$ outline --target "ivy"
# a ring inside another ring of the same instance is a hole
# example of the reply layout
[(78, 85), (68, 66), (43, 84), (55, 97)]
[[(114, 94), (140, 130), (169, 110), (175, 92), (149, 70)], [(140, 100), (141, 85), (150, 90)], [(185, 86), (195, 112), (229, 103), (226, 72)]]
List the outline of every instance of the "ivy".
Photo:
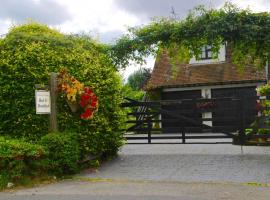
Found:
[(115, 65), (124, 68), (132, 60), (142, 64), (144, 58), (150, 54), (157, 55), (163, 49), (175, 53), (170, 56), (181, 62), (188, 60), (193, 56), (198, 57), (201, 52), (201, 47), (205, 45), (213, 45), (213, 54), (217, 57), (220, 45), (225, 43), (231, 47), (233, 51), (233, 62), (239, 66), (243, 66), (248, 63), (260, 67), (264, 66), (269, 57), (270, 45), (270, 15), (268, 12), (254, 13), (247, 9), (241, 9), (230, 3), (226, 3), (223, 8), (206, 10), (202, 5), (193, 9), (185, 19), (179, 20), (174, 20), (167, 18), (158, 19), (145, 26), (129, 29), (129, 33), (118, 40), (116, 44), (112, 46), (108, 49)]

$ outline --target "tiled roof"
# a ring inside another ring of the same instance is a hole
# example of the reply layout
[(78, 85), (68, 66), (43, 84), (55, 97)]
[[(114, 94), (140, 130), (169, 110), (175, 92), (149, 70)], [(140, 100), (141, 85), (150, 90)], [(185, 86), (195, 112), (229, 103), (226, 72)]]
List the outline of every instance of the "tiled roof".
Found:
[(226, 62), (213, 64), (193, 65), (185, 64), (181, 64), (173, 66), (170, 63), (170, 59), (165, 52), (156, 62), (150, 79), (145, 87), (146, 90), (149, 90), (157, 88), (176, 87), (185, 87), (197, 85), (205, 85), (228, 84), (236, 83), (257, 82), (265, 82), (265, 74), (263, 69), (259, 71), (252, 66), (247, 66), (242, 70), (230, 62)]

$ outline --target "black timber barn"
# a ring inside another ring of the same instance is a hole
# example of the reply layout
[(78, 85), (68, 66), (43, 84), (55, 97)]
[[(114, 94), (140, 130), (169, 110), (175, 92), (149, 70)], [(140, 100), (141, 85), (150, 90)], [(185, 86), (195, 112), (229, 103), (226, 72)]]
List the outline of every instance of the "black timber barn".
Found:
[[(145, 90), (158, 93), (160, 100), (171, 100), (198, 99), (203, 98), (207, 99), (224, 98), (228, 97), (233, 98), (246, 99), (244, 108), (254, 108), (254, 110), (248, 114), (255, 116), (257, 114), (256, 107), (256, 98), (257, 94), (256, 89), (257, 87), (266, 83), (266, 76), (264, 70), (260, 71), (250, 64), (241, 69), (232, 63), (231, 56), (231, 51), (225, 45), (222, 46), (217, 59), (211, 59), (211, 49), (207, 48), (203, 48), (201, 58), (200, 60), (192, 59), (187, 63), (172, 65), (170, 58), (165, 51), (161, 54), (160, 58), (156, 60), (152, 74), (145, 88)], [(226, 107), (231, 106), (227, 103), (220, 103), (218, 112), (206, 112), (194, 115), (193, 109), (197, 106), (193, 104), (191, 100), (190, 103), (185, 105), (176, 105), (164, 106), (165, 109), (176, 112), (182, 109), (190, 109), (190, 112), (185, 115), (191, 118), (213, 118), (213, 121), (209, 122), (203, 122), (210, 126), (229, 125), (224, 121), (214, 120), (217, 119), (225, 114), (233, 116), (237, 114), (237, 109), (230, 110), (230, 113), (226, 113)], [(164, 131), (172, 133), (179, 130), (180, 123), (163, 122), (161, 125)], [(194, 133), (195, 132), (200, 131), (200, 127), (193, 126)], [(163, 119), (171, 118), (165, 114), (159, 117)], [(185, 124), (185, 126), (192, 126), (192, 125)], [(250, 123), (253, 121), (250, 118)], [(238, 123), (236, 122), (229, 122), (230, 123)]]

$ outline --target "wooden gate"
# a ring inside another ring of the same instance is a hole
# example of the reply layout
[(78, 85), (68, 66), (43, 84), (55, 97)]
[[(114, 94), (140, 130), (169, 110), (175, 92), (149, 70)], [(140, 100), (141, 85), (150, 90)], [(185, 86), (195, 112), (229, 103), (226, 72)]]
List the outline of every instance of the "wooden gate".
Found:
[[(254, 110), (251, 106), (251, 110), (243, 109), (244, 104), (243, 99), (229, 98), (216, 98), (214, 99), (188, 99), (168, 101), (169, 100), (159, 101), (153, 101), (143, 102), (127, 99), (122, 105), (130, 110), (127, 115), (128, 115), (127, 127), (125, 136), (129, 143), (141, 144), (145, 143), (152, 144), (182, 143), (185, 144), (190, 143), (194, 144), (215, 143), (232, 143), (232, 142), (232, 138), (238, 135), (242, 135), (244, 139), (244, 128), (247, 127), (247, 122), (253, 121), (255, 117), (254, 113), (247, 115), (246, 114)], [(203, 113), (220, 113), (221, 111), (225, 114), (221, 116), (208, 115), (208, 116)], [(174, 126), (169, 126), (171, 122)], [(222, 139), (231, 139), (225, 141)], [(214, 143), (211, 139), (215, 139)]]

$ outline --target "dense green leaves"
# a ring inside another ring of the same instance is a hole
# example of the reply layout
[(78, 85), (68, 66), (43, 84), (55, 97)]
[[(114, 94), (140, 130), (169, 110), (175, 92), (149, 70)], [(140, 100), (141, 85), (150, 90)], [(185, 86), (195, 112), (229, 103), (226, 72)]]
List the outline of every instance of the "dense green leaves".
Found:
[(78, 144), (77, 134), (73, 133), (51, 133), (47, 135), (46, 135), (41, 138), (40, 144), (45, 148), (48, 153), (48, 166), (49, 172), (55, 175), (70, 174), (77, 172), (79, 168), (78, 163), (78, 162), (80, 158), (79, 143)]
[(35, 84), (43, 84), (47, 86), (50, 72), (58, 72), (60, 68), (66, 67), (71, 75), (88, 86), (92, 87), (99, 100), (99, 110), (91, 121), (82, 121), (78, 115), (71, 112), (64, 98), (58, 97), (58, 119), (60, 131), (70, 130), (78, 133), (78, 139), (80, 143), (81, 157), (87, 156), (89, 154), (111, 154), (116, 152), (122, 143), (122, 133), (120, 132), (122, 120), (121, 110), (119, 106), (122, 100), (121, 91), (122, 84), (119, 76), (107, 55), (104, 52), (104, 46), (98, 44), (90, 38), (85, 36), (76, 36), (64, 35), (43, 25), (32, 23), (12, 28), (8, 34), (0, 40), (0, 86), (1, 90), (0, 97), (0, 135), (7, 135), (18, 138), (23, 137), (36, 141), (48, 133), (48, 115), (37, 115), (35, 112)]
[(241, 66), (252, 63), (258, 66), (263, 66), (269, 57), (270, 45), (270, 13), (253, 13), (248, 10), (241, 10), (231, 4), (227, 3), (223, 8), (215, 10), (216, 9), (207, 10), (203, 7), (199, 7), (193, 10), (185, 19), (181, 20), (163, 19), (155, 21), (145, 26), (131, 29), (129, 34), (119, 39), (116, 45), (111, 47), (113, 61), (124, 68), (131, 59), (141, 63), (143, 57), (147, 56), (152, 53), (157, 54), (164, 48), (173, 51), (175, 55), (183, 54), (179, 58), (183, 60), (188, 60), (192, 55), (198, 56), (200, 53), (200, 48), (204, 45), (212, 45), (214, 53), (217, 55), (219, 47), (222, 43), (226, 43), (232, 47), (233, 51), (233, 61), (237, 64)]
[(34, 144), (26, 141), (22, 139), (13, 139), (2, 137), (0, 137), (0, 190), (5, 189), (9, 181), (14, 184), (16, 184), (24, 181), (22, 180), (41, 176), (46, 176), (48, 173), (52, 175), (59, 175), (71, 174), (77, 172), (79, 168), (78, 162), (80, 158), (79, 144), (77, 139), (78, 135), (74, 133), (51, 133), (42, 137), (39, 144)]
[(134, 72), (128, 77), (127, 84), (134, 90), (141, 90), (148, 80), (150, 78), (151, 74), (151, 69), (147, 68), (142, 68)]
[(6, 187), (8, 182), (15, 182), (19, 180), (25, 176), (37, 176), (43, 173), (46, 173), (47, 167), (47, 153), (44, 148), (40, 145), (34, 144), (17, 139), (8, 139), (0, 136), (0, 190)]
[(267, 85), (260, 86), (257, 90), (260, 95), (265, 96), (269, 96), (270, 94), (270, 84), (265, 84)]

